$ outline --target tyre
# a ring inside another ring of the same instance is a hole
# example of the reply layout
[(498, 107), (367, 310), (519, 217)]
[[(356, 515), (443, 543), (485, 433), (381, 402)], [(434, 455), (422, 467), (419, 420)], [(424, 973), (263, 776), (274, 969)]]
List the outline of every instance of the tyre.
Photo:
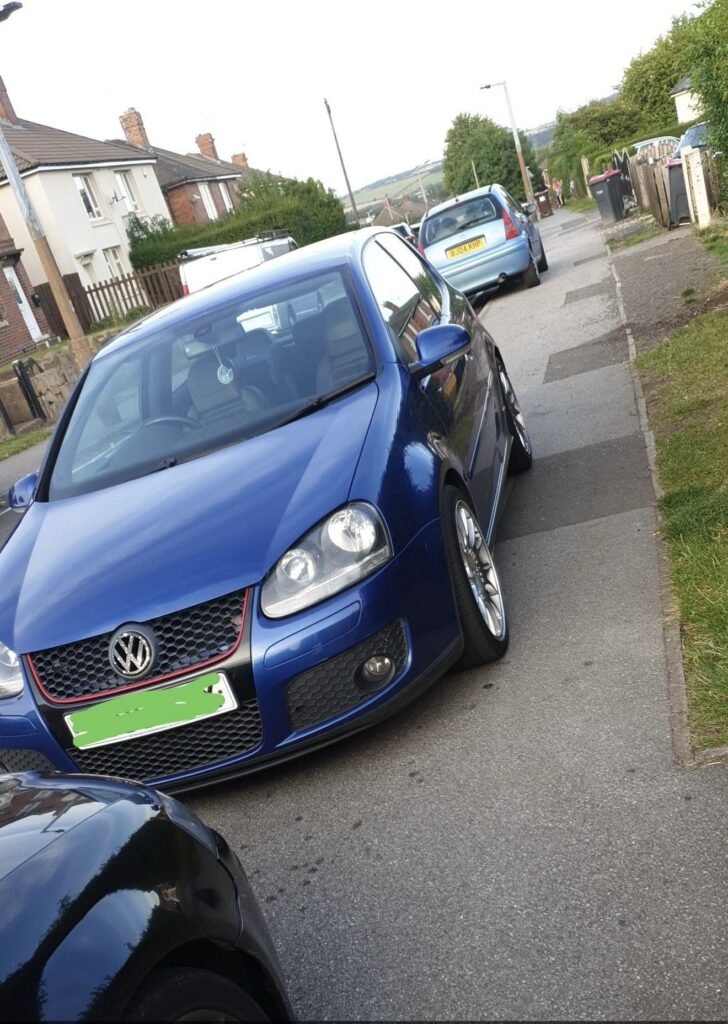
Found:
[(508, 427), (513, 439), (510, 456), (508, 470), (509, 474), (517, 474), (527, 470), (532, 466), (533, 454), (530, 438), (519, 403), (503, 361), (497, 357), (496, 362)]
[(470, 500), (457, 488), (449, 485), (444, 488), (442, 521), (445, 550), (452, 581), (455, 600), (464, 640), (464, 650), (460, 660), (460, 667), (469, 668), (488, 663), (501, 658), (507, 650), (509, 639), (508, 626), (500, 580), (494, 563)]
[(541, 248), (542, 254), (540, 258), (537, 263), (537, 268), (540, 274), (548, 270), (548, 261), (542, 243)]
[(243, 1021), (265, 1021), (270, 1019), (255, 1001), (233, 982), (210, 971), (192, 968), (162, 968), (152, 972), (140, 989), (124, 1015), (125, 1021), (177, 1021), (188, 1020), (205, 1021), (220, 1020)]
[(540, 276), (539, 269), (532, 250), (529, 248), (529, 264), (527, 269), (523, 275), (523, 283), (526, 288), (531, 288), (540, 285), (541, 281)]

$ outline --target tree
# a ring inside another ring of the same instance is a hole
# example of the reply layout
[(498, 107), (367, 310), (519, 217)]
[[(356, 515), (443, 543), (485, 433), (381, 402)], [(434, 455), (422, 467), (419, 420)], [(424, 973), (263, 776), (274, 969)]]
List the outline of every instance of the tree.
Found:
[(677, 82), (691, 71), (689, 53), (690, 42), (697, 19), (684, 15), (673, 20), (671, 30), (664, 36), (660, 36), (650, 50), (634, 58), (625, 70), (622, 83), (622, 95), (627, 105), (641, 114), (643, 120), (655, 132), (662, 132), (675, 121), (675, 107), (670, 92)]
[[(468, 191), (476, 187), (472, 166), (474, 162), (480, 185), (496, 182), (502, 185), (516, 198), (525, 199), (523, 183), (513, 139), (512, 132), (487, 118), (463, 113), (457, 116), (447, 133), (443, 163), (444, 182), (448, 190), (455, 195)], [(533, 149), (528, 139), (520, 134), (525, 163), (535, 169)]]
[[(694, 29), (687, 50), (692, 89), (700, 95), (705, 119), (709, 122), (709, 138), (714, 147), (724, 154), (728, 153), (728, 0), (716, 0), (694, 21)], [(721, 189), (723, 206), (728, 199), (728, 176), (724, 171), (721, 175)], [(722, 167), (726, 156), (718, 163)]]

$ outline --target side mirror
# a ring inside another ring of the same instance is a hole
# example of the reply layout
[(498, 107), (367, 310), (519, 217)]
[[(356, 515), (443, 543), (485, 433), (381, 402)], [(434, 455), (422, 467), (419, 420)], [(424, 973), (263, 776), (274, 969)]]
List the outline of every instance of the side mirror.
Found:
[(441, 367), (446, 362), (461, 353), (471, 345), (471, 338), (467, 330), (457, 324), (447, 324), (430, 327), (420, 332), (416, 338), (418, 360), (410, 366), (410, 373), (418, 380)]
[(524, 202), (520, 204), (523, 211), (523, 213), (529, 216), (533, 215), (536, 211), (537, 207), (535, 202), (531, 203)]
[(21, 478), (13, 484), (8, 493), (8, 503), (11, 508), (18, 509), (25, 509), (32, 503), (37, 485), (38, 477), (36, 473), (31, 473)]

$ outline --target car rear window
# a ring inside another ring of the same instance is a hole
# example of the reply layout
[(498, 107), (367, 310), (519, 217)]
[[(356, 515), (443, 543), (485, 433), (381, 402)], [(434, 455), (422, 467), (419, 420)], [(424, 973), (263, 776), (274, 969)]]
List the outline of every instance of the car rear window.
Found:
[(428, 218), (420, 230), (420, 240), (424, 245), (428, 246), (473, 227), (495, 220), (499, 217), (499, 210), (494, 200), (488, 196), (481, 196), (454, 205)]

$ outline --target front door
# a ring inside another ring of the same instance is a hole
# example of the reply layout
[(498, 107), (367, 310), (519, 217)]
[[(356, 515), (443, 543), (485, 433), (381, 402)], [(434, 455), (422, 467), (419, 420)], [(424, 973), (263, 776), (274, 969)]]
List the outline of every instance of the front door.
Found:
[(35, 318), (33, 311), (26, 297), (14, 268), (6, 266), (3, 271), (33, 341), (37, 341), (42, 337), (42, 333)]

